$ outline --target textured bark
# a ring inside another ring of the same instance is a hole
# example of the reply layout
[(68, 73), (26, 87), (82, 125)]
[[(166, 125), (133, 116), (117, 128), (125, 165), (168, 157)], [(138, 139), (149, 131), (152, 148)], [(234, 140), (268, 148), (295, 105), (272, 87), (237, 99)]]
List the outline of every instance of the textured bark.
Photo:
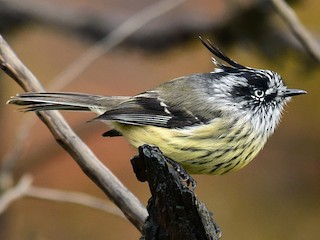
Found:
[(193, 189), (190, 189), (181, 179), (179, 173), (168, 165), (166, 159), (162, 154), (158, 148), (146, 145), (139, 147), (139, 155), (131, 160), (138, 180), (143, 181), (148, 181), (152, 196), (149, 200), (147, 208), (149, 215), (144, 226), (142, 239), (182, 239), (186, 240), (197, 239), (219, 239), (221, 234), (219, 228), (212, 218), (212, 212), (211, 214), (204, 204), (199, 201), (195, 195)]

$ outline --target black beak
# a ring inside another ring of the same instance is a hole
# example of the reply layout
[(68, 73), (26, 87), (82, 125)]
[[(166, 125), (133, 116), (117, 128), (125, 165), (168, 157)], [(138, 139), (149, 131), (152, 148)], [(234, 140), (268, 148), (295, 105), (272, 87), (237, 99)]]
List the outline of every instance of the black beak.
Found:
[(284, 92), (284, 96), (287, 97), (295, 96), (297, 95), (306, 94), (307, 92), (303, 90), (297, 89), (286, 89)]

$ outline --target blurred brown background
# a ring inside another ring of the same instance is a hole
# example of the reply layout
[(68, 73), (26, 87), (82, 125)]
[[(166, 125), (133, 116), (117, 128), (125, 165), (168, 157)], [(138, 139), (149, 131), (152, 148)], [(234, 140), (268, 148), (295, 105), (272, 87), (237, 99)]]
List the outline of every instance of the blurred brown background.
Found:
[[(264, 1), (193, 1), (189, 0), (147, 25), (118, 47), (104, 55), (61, 91), (74, 91), (108, 95), (132, 95), (154, 87), (167, 80), (191, 73), (212, 71), (213, 65), (210, 60), (211, 56), (196, 37), (200, 34), (209, 38), (239, 63), (258, 68), (268, 68), (280, 73), (289, 87), (307, 90), (308, 94), (294, 99), (287, 107), (279, 128), (264, 149), (254, 161), (241, 171), (223, 176), (194, 176), (198, 183), (196, 194), (214, 214), (214, 218), (222, 229), (223, 239), (320, 239), (320, 99), (319, 90), (320, 69), (313, 59), (307, 55), (272, 8)], [(130, 16), (154, 1), (62, 0), (29, 1), (39, 7), (46, 13), (46, 3), (61, 9), (61, 20), (66, 11), (74, 9), (90, 16), (102, 16), (106, 22), (96, 22), (97, 29), (85, 28), (55, 22), (51, 16), (31, 13), (24, 8), (14, 8), (16, 0), (8, 1), (0, 1), (0, 32), (23, 61), (45, 86), (98, 40)], [(138, 239), (140, 234), (128, 221), (100, 211), (77, 205), (59, 203), (31, 198), (23, 198), (11, 205), (0, 217), (0, 238), (9, 240), (24, 239)], [(37, 186), (84, 192), (105, 199), (105, 195), (85, 176), (69, 155), (58, 146), (44, 125), (37, 119), (12, 170), (16, 182), (23, 173), (31, 173)], [(99, 137), (107, 128), (102, 124), (85, 122), (95, 116), (87, 113), (69, 113), (63, 113), (72, 126), (103, 162), (145, 205), (150, 195), (147, 184), (138, 182), (133, 173), (129, 160), (136, 152), (123, 138), (110, 139)], [(1, 142), (0, 153), (3, 159), (13, 146), (20, 124), (33, 117), (33, 113), (23, 114), (14, 106), (4, 104), (10, 97), (22, 91), (5, 73), (0, 73), (0, 112)], [(318, 38), (320, 31), (319, 0), (290, 1), (300, 20)], [(74, 19), (78, 24), (83, 18)]]

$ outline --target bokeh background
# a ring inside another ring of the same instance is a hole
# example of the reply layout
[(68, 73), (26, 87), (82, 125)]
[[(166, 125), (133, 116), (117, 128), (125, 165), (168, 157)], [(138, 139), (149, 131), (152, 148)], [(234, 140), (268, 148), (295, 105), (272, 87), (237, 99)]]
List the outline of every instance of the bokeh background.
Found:
[[(69, 84), (62, 88), (56, 87), (48, 90), (74, 91), (108, 95), (132, 95), (154, 87), (167, 80), (191, 73), (212, 71), (211, 56), (196, 37), (200, 34), (215, 43), (237, 62), (253, 67), (271, 69), (280, 73), (289, 87), (304, 89), (309, 93), (293, 99), (286, 108), (281, 124), (264, 149), (254, 161), (241, 171), (223, 176), (194, 176), (198, 183), (196, 194), (214, 214), (214, 218), (222, 229), (223, 239), (291, 239), (320, 239), (320, 102), (319, 87), (320, 73), (319, 64), (307, 54), (276, 13), (268, 1), (239, 0), (229, 1), (189, 0), (148, 24), (121, 44), (101, 57)], [(55, 78), (93, 45), (128, 18), (155, 1), (73, 0), (28, 0), (24, 1), (0, 0), (0, 32), (22, 60), (45, 86), (50, 86)], [(16, 144), (16, 137), (21, 135), (21, 124), (27, 121), (35, 121), (18, 155), (10, 168), (13, 177), (11, 183), (1, 178), (2, 192), (16, 183), (23, 174), (30, 173), (34, 178), (34, 185), (70, 191), (84, 192), (108, 201), (105, 195), (85, 175), (66, 152), (57, 144), (44, 125), (30, 113), (26, 114), (19, 112), (15, 106), (6, 105), (6, 101), (13, 95), (22, 91), (5, 73), (0, 73), (0, 154), (3, 162)], [(114, 215), (75, 204), (60, 203), (25, 197), (10, 205), (0, 217), (0, 238), (9, 240), (22, 239), (138, 239), (140, 234), (128, 221)], [(99, 136), (107, 129), (102, 123), (85, 123), (95, 116), (88, 113), (62, 113), (73, 128), (105, 164), (145, 205), (150, 195), (147, 184), (138, 182), (134, 176), (129, 159), (137, 152), (122, 138), (105, 139)], [(317, 39), (320, 32), (319, 1), (315, 0), (289, 2), (302, 22)], [(81, 25), (84, 20), (81, 15), (93, 19), (91, 23)], [(67, 16), (72, 16), (74, 23), (70, 23)]]

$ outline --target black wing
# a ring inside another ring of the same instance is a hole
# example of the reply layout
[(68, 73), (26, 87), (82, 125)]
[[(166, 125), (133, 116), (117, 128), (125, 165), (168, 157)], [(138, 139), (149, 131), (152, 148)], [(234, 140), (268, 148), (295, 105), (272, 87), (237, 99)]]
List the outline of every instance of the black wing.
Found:
[(187, 126), (191, 126), (197, 124), (202, 124), (207, 120), (201, 119), (188, 110), (183, 108), (180, 106), (174, 106), (169, 103), (164, 102), (159, 96), (156, 91), (149, 91), (131, 98), (127, 101), (123, 102), (118, 106), (110, 111), (107, 111), (95, 119), (99, 120), (116, 121), (124, 124), (145, 126), (149, 125), (154, 126), (169, 128), (181, 128)]

